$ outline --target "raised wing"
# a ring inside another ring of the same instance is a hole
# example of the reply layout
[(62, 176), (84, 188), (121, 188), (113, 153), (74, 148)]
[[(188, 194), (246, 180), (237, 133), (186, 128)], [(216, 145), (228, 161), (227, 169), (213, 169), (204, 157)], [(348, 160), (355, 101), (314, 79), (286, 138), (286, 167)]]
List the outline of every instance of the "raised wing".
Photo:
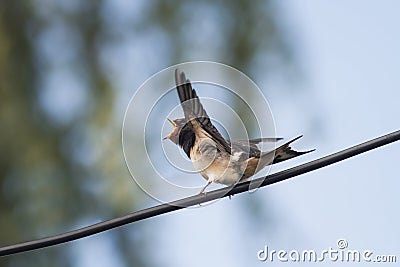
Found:
[(179, 98), (182, 106), (186, 121), (193, 123), (193, 119), (198, 123), (203, 130), (206, 131), (211, 138), (216, 144), (219, 149), (228, 153), (231, 154), (231, 148), (229, 144), (222, 136), (212, 123), (201, 103), (197, 95), (195, 90), (193, 89), (189, 79), (186, 79), (184, 72), (180, 72), (177, 68), (175, 71), (175, 81), (178, 93)]

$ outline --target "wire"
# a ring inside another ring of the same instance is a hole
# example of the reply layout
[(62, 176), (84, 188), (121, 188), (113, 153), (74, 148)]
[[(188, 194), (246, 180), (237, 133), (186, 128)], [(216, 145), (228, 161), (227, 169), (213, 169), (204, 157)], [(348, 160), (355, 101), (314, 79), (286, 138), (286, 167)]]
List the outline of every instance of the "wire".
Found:
[(224, 188), (212, 191), (206, 194), (198, 195), (159, 205), (128, 214), (124, 216), (65, 233), (40, 239), (12, 245), (0, 248), (0, 256), (5, 256), (56, 245), (75, 240), (102, 232), (124, 225), (153, 217), (187, 207), (192, 206), (220, 198), (245, 192), (252, 189), (252, 185), (257, 185), (257, 187), (263, 187), (330, 165), (346, 159), (368, 151), (391, 143), (400, 140), (400, 130), (391, 133), (324, 157), (274, 174), (247, 182), (240, 183), (228, 190)]

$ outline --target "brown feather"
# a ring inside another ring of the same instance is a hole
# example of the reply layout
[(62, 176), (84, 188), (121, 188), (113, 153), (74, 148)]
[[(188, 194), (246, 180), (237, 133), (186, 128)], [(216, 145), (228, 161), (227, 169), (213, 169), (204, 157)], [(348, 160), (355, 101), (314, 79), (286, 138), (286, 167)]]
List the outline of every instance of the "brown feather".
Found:
[(219, 150), (231, 154), (231, 148), (229, 144), (222, 136), (212, 123), (210, 119), (202, 105), (197, 95), (195, 90), (193, 89), (189, 79), (186, 79), (184, 72), (179, 72), (177, 68), (175, 71), (175, 80), (179, 98), (185, 115), (185, 119), (196, 127), (194, 120), (198, 123), (200, 127), (208, 133), (210, 138), (215, 142)]

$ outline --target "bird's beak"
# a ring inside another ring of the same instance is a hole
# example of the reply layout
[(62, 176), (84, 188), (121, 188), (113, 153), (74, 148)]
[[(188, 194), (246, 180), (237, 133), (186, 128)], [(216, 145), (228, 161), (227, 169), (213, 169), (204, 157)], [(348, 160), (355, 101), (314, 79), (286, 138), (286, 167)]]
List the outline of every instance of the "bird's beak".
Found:
[[(171, 119), (167, 118), (168, 120), (174, 128), (174, 131), (177, 126), (177, 124), (173, 121)], [(162, 140), (170, 139), (172, 135), (174, 132), (173, 130), (169, 135), (165, 136)]]
[(168, 120), (174, 128), (177, 127), (177, 124), (173, 121), (171, 119), (167, 118)]

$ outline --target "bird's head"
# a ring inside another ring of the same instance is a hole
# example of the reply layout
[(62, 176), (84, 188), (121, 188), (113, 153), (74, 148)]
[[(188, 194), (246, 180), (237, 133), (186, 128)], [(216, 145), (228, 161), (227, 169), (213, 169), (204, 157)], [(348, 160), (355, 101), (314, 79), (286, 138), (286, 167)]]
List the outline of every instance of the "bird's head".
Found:
[(168, 118), (168, 120), (172, 125), (174, 128), (172, 132), (170, 134), (163, 138), (163, 140), (169, 139), (170, 140), (174, 143), (177, 144), (179, 143), (179, 133), (186, 123), (185, 124), (185, 119), (178, 119), (172, 120)]

